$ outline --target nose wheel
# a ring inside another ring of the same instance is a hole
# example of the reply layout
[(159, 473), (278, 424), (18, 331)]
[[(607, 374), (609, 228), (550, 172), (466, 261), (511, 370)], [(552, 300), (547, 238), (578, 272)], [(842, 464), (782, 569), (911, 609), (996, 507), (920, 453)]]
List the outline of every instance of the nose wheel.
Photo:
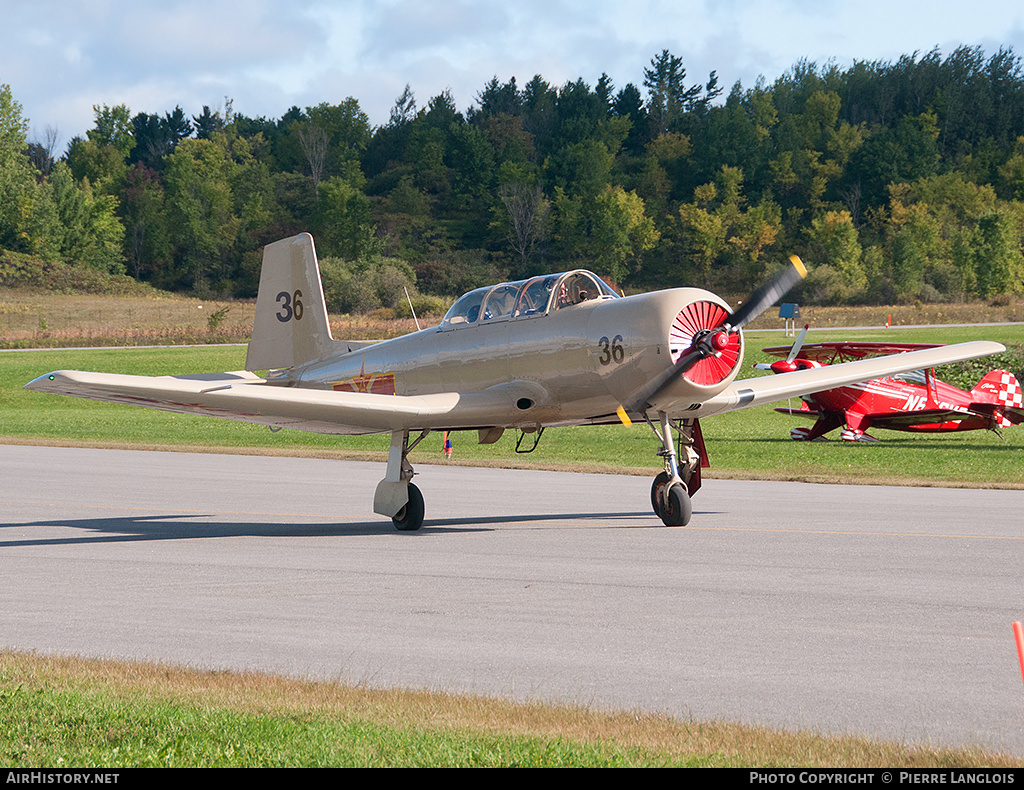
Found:
[(692, 515), (692, 503), (685, 486), (679, 481), (673, 482), (670, 473), (662, 472), (655, 479), (652, 485), (651, 496), (652, 506), (656, 515), (660, 518), (666, 526), (685, 526), (689, 521)]

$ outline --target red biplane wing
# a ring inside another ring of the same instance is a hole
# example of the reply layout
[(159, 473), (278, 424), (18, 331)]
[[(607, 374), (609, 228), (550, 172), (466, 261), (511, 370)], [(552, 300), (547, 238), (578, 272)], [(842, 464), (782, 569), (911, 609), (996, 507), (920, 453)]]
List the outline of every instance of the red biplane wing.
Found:
[(929, 368), (1006, 351), (1004, 345), (990, 341), (974, 341), (952, 345), (934, 347), (883, 357), (849, 362), (810, 369), (734, 381), (721, 392), (700, 404), (680, 405), (688, 416), (703, 417), (809, 394), (912, 370)]
[[(943, 344), (929, 344), (882, 342), (853, 342), (837, 341), (808, 344), (804, 344), (800, 349), (797, 357), (824, 363), (834, 363), (940, 347)], [(764, 353), (784, 358), (789, 354), (792, 346), (777, 346), (763, 349)]]
[(904, 429), (914, 426), (936, 425), (949, 422), (957, 422), (967, 420), (987, 420), (989, 415), (971, 410), (935, 409), (901, 412), (889, 412), (877, 414), (866, 415), (873, 427), (881, 428)]
[(818, 409), (810, 408), (805, 403), (803, 408), (796, 408), (776, 407), (773, 411), (789, 416), (793, 416), (811, 418), (817, 418), (821, 413)]

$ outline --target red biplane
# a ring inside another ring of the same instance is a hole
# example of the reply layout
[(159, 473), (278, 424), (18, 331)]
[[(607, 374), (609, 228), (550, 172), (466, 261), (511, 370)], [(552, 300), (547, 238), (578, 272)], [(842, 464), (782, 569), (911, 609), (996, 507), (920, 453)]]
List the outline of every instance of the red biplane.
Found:
[[(1024, 421), (1021, 385), (1012, 373), (1002, 369), (989, 372), (969, 393), (938, 379), (932, 368), (899, 374), (801, 396), (802, 403), (800, 409), (776, 408), (779, 413), (814, 419), (814, 426), (793, 428), (790, 435), (794, 440), (807, 441), (818, 439), (837, 428), (842, 428), (841, 439), (845, 441), (878, 441), (867, 433), (870, 427), (913, 432), (933, 432), (987, 429), (995, 431)], [(821, 367), (829, 364), (936, 347), (941, 344), (924, 344), (877, 342), (826, 342), (803, 345), (806, 326), (793, 345), (765, 348), (764, 353), (785, 358), (770, 364), (758, 363), (755, 367), (782, 373)]]

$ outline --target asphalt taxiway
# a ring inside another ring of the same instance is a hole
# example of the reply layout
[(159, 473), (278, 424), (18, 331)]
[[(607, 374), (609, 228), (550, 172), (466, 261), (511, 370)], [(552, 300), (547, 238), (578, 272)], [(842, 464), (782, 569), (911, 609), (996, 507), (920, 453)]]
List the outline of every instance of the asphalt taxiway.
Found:
[(980, 745), (1024, 756), (1024, 691), (1011, 625), (1024, 617), (1021, 578), (1024, 556), (1024, 491), (852, 486), (709, 480), (694, 499), (694, 517), (687, 528), (665, 528), (651, 511), (647, 478), (417, 465), (417, 481), (426, 498), (426, 525), (416, 533), (400, 533), (370, 509), (383, 464), (293, 458), (34, 447), (0, 445), (0, 646), (51, 653), (166, 661), (201, 668), (258, 670), (371, 685), (414, 687), (642, 710), (947, 745)]

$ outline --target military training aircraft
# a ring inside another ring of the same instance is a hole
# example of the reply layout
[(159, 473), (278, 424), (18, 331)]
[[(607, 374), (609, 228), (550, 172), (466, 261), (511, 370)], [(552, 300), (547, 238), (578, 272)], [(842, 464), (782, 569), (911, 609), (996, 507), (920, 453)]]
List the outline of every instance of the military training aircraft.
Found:
[[(871, 428), (916, 432), (939, 432), (987, 429), (995, 431), (1024, 421), (1024, 401), (1020, 384), (1012, 373), (1001, 369), (990, 371), (969, 393), (938, 379), (932, 367), (904, 372), (803, 395), (800, 409), (776, 408), (779, 413), (816, 420), (810, 428), (801, 426), (791, 429), (791, 438), (800, 441), (816, 440), (837, 428), (842, 428), (840, 439), (850, 442), (872, 442), (878, 440), (866, 432)], [(819, 368), (833, 363), (942, 347), (937, 345), (884, 342), (826, 342), (804, 345), (807, 329), (806, 325), (792, 347), (778, 346), (763, 349), (766, 354), (785, 358), (769, 364), (759, 363), (754, 367), (780, 373)]]
[(646, 421), (656, 435), (665, 466), (652, 485), (652, 507), (666, 525), (686, 525), (707, 458), (698, 418), (905, 371), (1004, 351), (999, 343), (980, 341), (735, 382), (743, 357), (742, 327), (773, 304), (806, 274), (797, 258), (734, 312), (716, 295), (698, 288), (678, 288), (621, 297), (591, 271), (577, 270), (478, 288), (457, 299), (438, 326), (379, 343), (339, 341), (332, 338), (312, 236), (303, 233), (265, 247), (253, 329), (244, 371), (193, 376), (154, 377), (67, 371), (49, 372), (27, 384), (27, 389), (329, 434), (391, 434), (386, 474), (374, 492), (374, 512), (390, 518), (399, 530), (418, 530), (424, 519), (423, 495), (413, 483), (409, 452), (431, 431), (476, 430), (481, 443), (494, 443), (508, 428), (539, 436), (544, 427)]

